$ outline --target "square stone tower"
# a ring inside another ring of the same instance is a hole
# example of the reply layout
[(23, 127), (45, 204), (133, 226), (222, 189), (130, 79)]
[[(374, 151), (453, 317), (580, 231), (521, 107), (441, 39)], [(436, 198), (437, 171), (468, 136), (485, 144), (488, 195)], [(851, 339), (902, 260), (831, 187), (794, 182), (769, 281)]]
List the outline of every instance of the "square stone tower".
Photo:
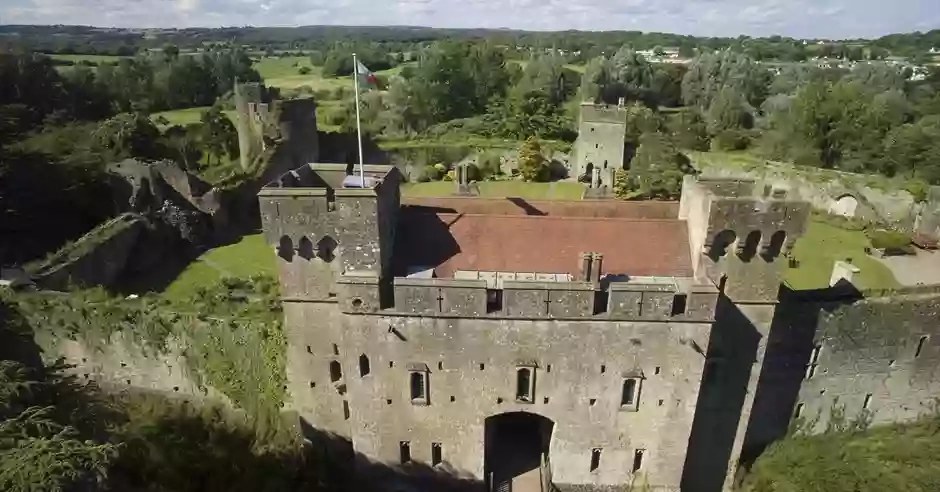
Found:
[(580, 180), (592, 181), (596, 170), (599, 177), (599, 187), (613, 187), (614, 170), (622, 168), (624, 157), (624, 141), (627, 112), (623, 105), (614, 105), (587, 103), (582, 103), (579, 118), (579, 135), (575, 145), (575, 155), (573, 167), (571, 171), (572, 176)]

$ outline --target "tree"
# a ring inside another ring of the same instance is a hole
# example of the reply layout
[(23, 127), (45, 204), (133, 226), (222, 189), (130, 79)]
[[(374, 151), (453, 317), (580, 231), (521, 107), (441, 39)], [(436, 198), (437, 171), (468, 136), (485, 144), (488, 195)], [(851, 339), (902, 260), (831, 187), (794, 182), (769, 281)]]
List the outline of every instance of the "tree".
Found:
[[(87, 489), (105, 477), (107, 468), (115, 459), (117, 446), (93, 442), (76, 427), (76, 419), (82, 417), (81, 412), (69, 411), (58, 406), (76, 399), (68, 379), (61, 374), (62, 366), (58, 365), (39, 371), (12, 360), (2, 360), (0, 364), (0, 489), (11, 492), (58, 491)], [(7, 315), (7, 307), (0, 304), (0, 311)]]
[(238, 139), (237, 132), (234, 126), (228, 118), (221, 110), (219, 106), (214, 106), (203, 113), (201, 117), (202, 129), (202, 140), (205, 147), (211, 155), (216, 157), (217, 163), (221, 164), (223, 156), (227, 155), (233, 159), (238, 153)]
[(640, 143), (635, 156), (631, 159), (628, 177), (630, 190), (635, 196), (652, 199), (675, 199), (680, 195), (683, 176), (694, 172), (686, 156), (677, 150), (667, 136), (661, 133), (646, 133), (640, 139)]
[(672, 136), (678, 147), (691, 150), (701, 151), (705, 151), (709, 150), (709, 139), (705, 122), (700, 113), (693, 108), (689, 108), (681, 112), (669, 121), (668, 127)]
[(543, 181), (547, 180), (549, 173), (549, 167), (541, 151), (541, 147), (537, 139), (530, 136), (520, 147), (518, 161), (518, 168), (522, 176), (525, 181)]
[(163, 48), (163, 52), (167, 59), (172, 61), (178, 58), (180, 51), (177, 46), (172, 44), (168, 44)]
[(136, 157), (146, 159), (158, 159), (163, 157), (163, 150), (158, 141), (160, 133), (148, 116), (138, 113), (122, 113), (102, 122), (95, 131), (95, 139), (98, 144), (112, 151), (115, 158)]
[(730, 130), (740, 130), (752, 127), (752, 110), (742, 96), (735, 88), (729, 86), (721, 89), (710, 105), (706, 114), (706, 126), (709, 134), (714, 135)]
[(665, 51), (663, 47), (658, 45), (653, 48), (653, 54), (661, 57), (665, 55)]
[(767, 87), (771, 78), (770, 72), (747, 56), (727, 50), (701, 55), (694, 59), (683, 79), (682, 86), (683, 99), (686, 104), (697, 106), (702, 109), (708, 109), (723, 88), (731, 87), (741, 94), (746, 102), (753, 107), (760, 107), (767, 94)]
[(175, 125), (164, 131), (164, 139), (168, 148), (174, 156), (176, 161), (185, 169), (191, 172), (195, 172), (199, 171), (199, 163), (203, 155), (200, 141), (201, 137), (202, 129), (200, 125), (189, 125), (185, 127), (179, 125)]

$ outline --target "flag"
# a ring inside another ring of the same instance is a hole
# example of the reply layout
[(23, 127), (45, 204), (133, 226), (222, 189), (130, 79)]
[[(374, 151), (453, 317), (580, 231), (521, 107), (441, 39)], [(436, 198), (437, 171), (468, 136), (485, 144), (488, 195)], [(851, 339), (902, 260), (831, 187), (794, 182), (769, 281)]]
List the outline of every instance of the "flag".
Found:
[(368, 88), (377, 87), (377, 80), (374, 74), (364, 65), (360, 62), (357, 61), (356, 71), (360, 81), (360, 85), (364, 85)]

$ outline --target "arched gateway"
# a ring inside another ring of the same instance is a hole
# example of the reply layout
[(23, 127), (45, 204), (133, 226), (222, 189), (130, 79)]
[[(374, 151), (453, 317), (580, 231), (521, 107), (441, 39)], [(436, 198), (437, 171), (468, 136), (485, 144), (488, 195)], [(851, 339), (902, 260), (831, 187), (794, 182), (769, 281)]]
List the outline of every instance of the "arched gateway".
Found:
[[(554, 424), (552, 420), (540, 415), (524, 412), (509, 412), (488, 417), (485, 421), (485, 453), (484, 462), (486, 477), (492, 490), (500, 490), (507, 487), (500, 487), (528, 474), (539, 475), (540, 464), (548, 463), (548, 456)], [(519, 490), (519, 486), (512, 489)]]

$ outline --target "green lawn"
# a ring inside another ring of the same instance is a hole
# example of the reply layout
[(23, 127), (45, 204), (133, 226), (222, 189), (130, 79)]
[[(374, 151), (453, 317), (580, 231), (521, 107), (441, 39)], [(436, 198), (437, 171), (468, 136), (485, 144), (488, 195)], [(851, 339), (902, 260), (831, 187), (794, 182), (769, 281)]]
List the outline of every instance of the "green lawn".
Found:
[[(203, 112), (207, 111), (211, 107), (206, 106), (202, 107), (196, 107), (172, 110), (151, 114), (151, 118), (154, 122), (161, 116), (169, 122), (166, 126), (180, 125), (184, 126), (190, 124), (200, 122), (201, 117)], [(235, 110), (226, 110), (224, 112), (235, 125)]]
[[(585, 187), (583, 184), (571, 182), (533, 183), (511, 180), (513, 181), (488, 181), (479, 183), (481, 196), (488, 197), (518, 197), (535, 200), (580, 200)], [(452, 195), (455, 189), (455, 184), (451, 181), (438, 181), (440, 182), (412, 183), (403, 185), (402, 191), (405, 196), (423, 197), (444, 196)]]
[(82, 61), (87, 61), (100, 64), (105, 63), (115, 63), (125, 57), (113, 55), (100, 55), (78, 54), (45, 54), (53, 59), (71, 61), (75, 63)]
[(864, 249), (869, 243), (864, 231), (851, 231), (811, 219), (806, 235), (798, 239), (791, 254), (800, 261), (799, 267), (790, 269), (785, 262), (781, 262), (786, 269), (785, 282), (790, 288), (799, 290), (823, 288), (827, 287), (835, 261), (849, 258), (861, 271), (852, 281), (860, 288), (877, 289), (895, 288), (900, 286), (889, 269), (884, 265), (865, 253)]
[[(337, 77), (325, 77), (322, 72), (322, 67), (311, 65), (309, 57), (285, 57), (283, 58), (264, 58), (254, 64), (254, 68), (259, 72), (267, 86), (276, 87), (283, 89), (296, 89), (303, 86), (308, 86), (313, 90), (334, 90), (339, 87), (353, 88), (353, 76)], [(376, 71), (375, 74), (387, 78), (400, 73), (404, 65), (385, 70)], [(308, 67), (312, 70), (309, 74), (303, 75), (297, 73), (301, 67)]]
[(218, 247), (206, 252), (193, 262), (167, 287), (165, 294), (171, 298), (184, 299), (192, 295), (200, 287), (212, 287), (225, 277), (247, 277), (259, 275), (276, 276), (275, 251), (265, 243), (262, 234), (245, 235), (238, 243)]

